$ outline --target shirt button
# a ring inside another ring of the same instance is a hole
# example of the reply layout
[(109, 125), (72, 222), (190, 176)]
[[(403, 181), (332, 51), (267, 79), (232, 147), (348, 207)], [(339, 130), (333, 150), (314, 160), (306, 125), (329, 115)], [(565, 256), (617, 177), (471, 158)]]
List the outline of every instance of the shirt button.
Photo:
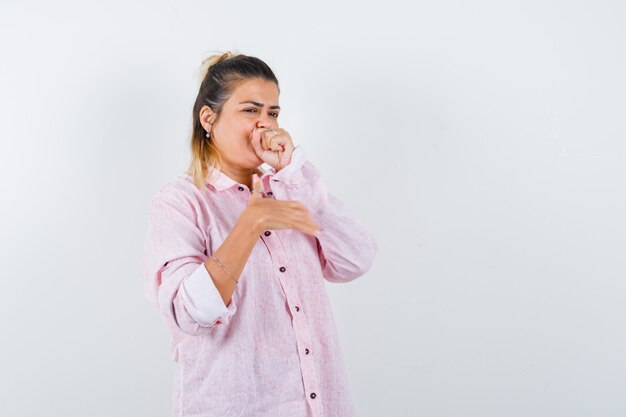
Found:
[(238, 189), (239, 191), (243, 191), (245, 189), (241, 186), (239, 186)]
[(298, 306), (295, 306), (296, 311), (298, 312), (300, 309)]
[(270, 231), (266, 231), (264, 232), (265, 236), (267, 236), (271, 235), (271, 232)]
[(310, 351), (309, 350), (307, 347), (305, 350), (305, 354), (308, 355)]
[(285, 272), (286, 268), (283, 266), (281, 266), (279, 270), (281, 271), (279, 272)]
[(314, 399), (315, 397), (316, 399), (316, 394), (315, 393), (311, 393), (310, 396), (310, 398)]

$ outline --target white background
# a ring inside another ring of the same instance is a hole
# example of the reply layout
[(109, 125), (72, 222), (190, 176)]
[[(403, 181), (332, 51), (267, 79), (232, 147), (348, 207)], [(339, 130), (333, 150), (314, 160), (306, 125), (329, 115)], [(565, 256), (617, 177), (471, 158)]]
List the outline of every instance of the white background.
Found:
[(0, 8), (1, 233), (0, 416), (168, 416), (174, 367), (168, 355), (169, 333), (157, 310), (144, 299), (140, 262), (147, 226), (148, 202), (160, 187), (187, 168), (192, 105), (197, 93), (199, 63), (213, 50), (230, 50), (260, 57), (273, 68), (281, 84), (281, 124), (322, 172), (329, 190), (345, 201), (378, 240), (379, 251), (370, 272), (347, 285), (328, 284), (358, 415), (467, 417), (626, 416), (626, 57), (626, 8), (621, 1), (534, 1), (324, 2), (107, 1), (3, 2)]

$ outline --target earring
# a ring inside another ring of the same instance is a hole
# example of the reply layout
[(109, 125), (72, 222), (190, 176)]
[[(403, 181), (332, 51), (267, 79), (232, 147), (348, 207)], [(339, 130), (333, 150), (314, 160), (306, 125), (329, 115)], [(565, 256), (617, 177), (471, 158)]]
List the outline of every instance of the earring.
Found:
[(211, 133), (209, 132), (207, 132), (206, 135), (207, 138), (210, 138), (211, 137)]

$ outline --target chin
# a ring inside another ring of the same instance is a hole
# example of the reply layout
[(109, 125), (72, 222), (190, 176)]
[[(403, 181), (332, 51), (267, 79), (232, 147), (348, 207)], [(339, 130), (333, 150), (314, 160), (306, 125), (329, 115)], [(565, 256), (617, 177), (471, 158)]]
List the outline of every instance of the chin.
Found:
[(252, 167), (255, 168), (264, 163), (264, 161), (255, 154), (257, 153), (253, 153), (252, 160), (255, 165)]
[(263, 163), (263, 161), (258, 159), (259, 158), (254, 157), (244, 161), (242, 161), (240, 165), (239, 164), (240, 169), (246, 169), (253, 170), (259, 166)]

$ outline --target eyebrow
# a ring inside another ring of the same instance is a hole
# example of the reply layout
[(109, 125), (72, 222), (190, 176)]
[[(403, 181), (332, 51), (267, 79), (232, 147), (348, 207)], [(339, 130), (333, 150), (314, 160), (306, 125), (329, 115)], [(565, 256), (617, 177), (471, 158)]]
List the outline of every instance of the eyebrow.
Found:
[[(245, 101), (238, 103), (240, 104), (249, 103), (259, 107), (263, 107), (264, 105), (265, 104), (253, 101)], [(278, 105), (273, 105), (275, 106), (270, 106), (270, 109), (280, 109), (280, 106)]]

